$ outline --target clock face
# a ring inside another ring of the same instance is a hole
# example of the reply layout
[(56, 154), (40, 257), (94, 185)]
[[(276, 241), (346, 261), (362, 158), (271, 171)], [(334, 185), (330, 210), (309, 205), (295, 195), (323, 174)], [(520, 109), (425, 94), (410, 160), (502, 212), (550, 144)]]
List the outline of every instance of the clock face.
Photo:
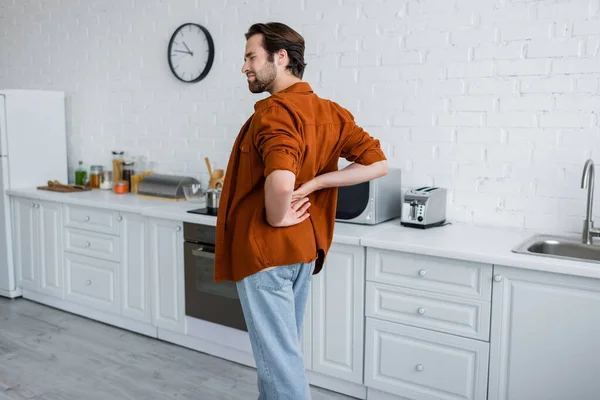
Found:
[(203, 79), (208, 73), (212, 65), (214, 58), (214, 44), (211, 36), (207, 29), (200, 25), (192, 23), (186, 23), (178, 28), (174, 33), (171, 38), (168, 49), (168, 59), (170, 68), (174, 75), (180, 80), (187, 83), (197, 82)]

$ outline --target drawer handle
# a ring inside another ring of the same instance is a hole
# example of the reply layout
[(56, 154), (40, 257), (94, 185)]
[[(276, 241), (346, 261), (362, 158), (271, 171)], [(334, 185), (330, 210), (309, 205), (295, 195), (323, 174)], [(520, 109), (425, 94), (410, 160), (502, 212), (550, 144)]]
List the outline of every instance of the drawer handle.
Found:
[(122, 216), (118, 216), (117, 219), (118, 221), (122, 221), (123, 219), (123, 217)]
[(421, 307), (422, 308), (418, 308), (417, 312), (421, 315), (424, 315), (425, 313), (425, 309)]
[(419, 271), (419, 275), (422, 277), (426, 276), (426, 272), (427, 274), (426, 270), (422, 269)]
[(181, 227), (179, 226), (178, 226), (174, 229), (178, 232), (181, 231)]
[(90, 219), (90, 216), (87, 216), (84, 218), (86, 222), (90, 221), (91, 217)]
[(31, 208), (35, 208), (35, 203), (31, 203)]
[(91, 243), (90, 242), (86, 242), (85, 246), (88, 247), (92, 246), (91, 245)]
[(88, 286), (90, 286), (92, 282), (90, 281), (92, 280), (86, 280), (85, 284)]
[(417, 365), (416, 366), (416, 370), (420, 372), (424, 370), (424, 369), (423, 365), (419, 364)]
[(494, 281), (498, 282), (502, 281), (502, 276), (500, 275), (495, 275), (494, 277)]

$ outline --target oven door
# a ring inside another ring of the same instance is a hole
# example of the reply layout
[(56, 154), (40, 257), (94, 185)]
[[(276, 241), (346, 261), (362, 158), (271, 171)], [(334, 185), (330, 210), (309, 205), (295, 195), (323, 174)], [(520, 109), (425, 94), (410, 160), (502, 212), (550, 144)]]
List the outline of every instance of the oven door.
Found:
[(188, 316), (241, 330), (247, 331), (247, 329), (235, 282), (230, 281), (214, 282), (214, 269), (215, 247), (210, 245), (184, 242), (185, 284), (185, 311)]
[(365, 220), (368, 213), (369, 204), (371, 192), (371, 183), (368, 181), (359, 184), (339, 187), (338, 191), (336, 213), (335, 220), (342, 221), (362, 222)]

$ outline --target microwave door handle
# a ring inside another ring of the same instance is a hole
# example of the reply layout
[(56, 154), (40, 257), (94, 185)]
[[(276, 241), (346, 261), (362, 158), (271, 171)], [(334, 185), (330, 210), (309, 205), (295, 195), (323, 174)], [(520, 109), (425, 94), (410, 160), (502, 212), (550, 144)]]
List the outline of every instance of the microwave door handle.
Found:
[(212, 259), (216, 258), (214, 253), (215, 249), (212, 247), (199, 247), (199, 248), (192, 250), (192, 255), (198, 257), (203, 258)]

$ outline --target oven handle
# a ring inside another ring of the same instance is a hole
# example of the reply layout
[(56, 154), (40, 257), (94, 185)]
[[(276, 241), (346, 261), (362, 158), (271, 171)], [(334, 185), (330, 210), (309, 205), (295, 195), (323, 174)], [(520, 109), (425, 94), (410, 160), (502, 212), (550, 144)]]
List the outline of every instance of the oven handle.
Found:
[(215, 259), (215, 248), (211, 246), (203, 246), (196, 249), (192, 250), (192, 255), (198, 257), (202, 258)]

